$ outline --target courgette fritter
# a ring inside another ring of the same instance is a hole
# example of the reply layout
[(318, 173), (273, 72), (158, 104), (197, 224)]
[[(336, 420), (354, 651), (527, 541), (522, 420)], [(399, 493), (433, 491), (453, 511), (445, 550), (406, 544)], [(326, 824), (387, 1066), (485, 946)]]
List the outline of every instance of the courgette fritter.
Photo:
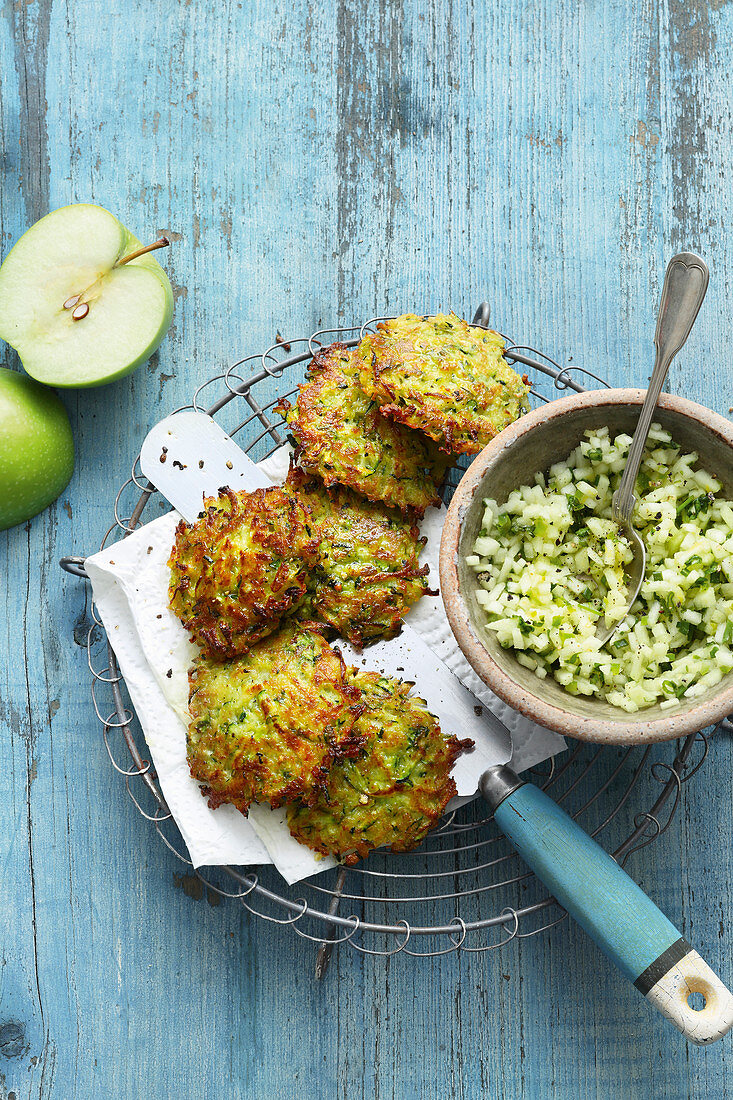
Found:
[(407, 314), (379, 323), (376, 332), (367, 334), (357, 348), (361, 387), (367, 395), (377, 401), (384, 415), (426, 433), (447, 453), (475, 454), (527, 408), (528, 385), (510, 367), (503, 357), (505, 341), (495, 332), (469, 324), (451, 312), (425, 318)]
[(202, 514), (193, 524), (179, 523), (169, 565), (171, 572), (169, 603), (197, 644), (215, 659), (222, 660), (246, 653), (250, 647), (277, 627), (282, 617), (304, 598), (308, 572), (315, 560), (317, 545), (308, 528), (309, 515), (292, 491), (282, 487), (236, 492), (224, 486), (218, 498), (206, 498)]
[(420, 537), (418, 527), (395, 510), (364, 499), (339, 485), (327, 490), (319, 480), (296, 468), (291, 468), (287, 483), (311, 513), (311, 532), (318, 541), (318, 556), (308, 581), (308, 593), (294, 614), (301, 620), (313, 620), (326, 624), (357, 647), (375, 639), (392, 637), (399, 631), (401, 619), (411, 605), (424, 594), (437, 595), (428, 585), (429, 565), (419, 565), (419, 554), (426, 540)]
[(377, 403), (366, 396), (360, 387), (354, 352), (341, 343), (335, 343), (318, 351), (309, 365), (307, 382), (301, 384), (295, 407), (284, 399), (275, 407), (287, 420), (297, 443), (296, 458), (305, 470), (320, 477), (327, 487), (338, 483), (358, 491), (368, 499), (422, 515), (427, 506), (440, 504), (438, 489), (445, 473), (446, 463), (434, 445), (420, 433), (389, 420), (380, 413)]
[(363, 735), (355, 733), (354, 725), (363, 709), (358, 686), (350, 680), (342, 660), (318, 632), (291, 622), (253, 647), (246, 656), (222, 664), (202, 655), (189, 672), (189, 704), (190, 722), (187, 739), (187, 757), (192, 776), (202, 784), (212, 807), (231, 802), (245, 814), (252, 802), (270, 802), (274, 808), (299, 796), (305, 804), (316, 799), (319, 788), (325, 785), (331, 764), (360, 749)]
[(364, 738), (363, 746), (354, 757), (341, 759), (332, 766), (327, 783), (311, 806), (298, 801), (287, 806), (289, 830), (297, 840), (320, 853), (335, 855), (352, 865), (378, 847), (389, 846), (392, 851), (406, 851), (419, 844), (444, 813), (445, 807), (457, 791), (451, 772), (457, 756), (473, 747), (473, 741), (446, 737), (422, 700), (409, 695), (409, 684), (376, 674), (351, 670), (352, 682), (360, 688), (366, 709), (353, 728)]

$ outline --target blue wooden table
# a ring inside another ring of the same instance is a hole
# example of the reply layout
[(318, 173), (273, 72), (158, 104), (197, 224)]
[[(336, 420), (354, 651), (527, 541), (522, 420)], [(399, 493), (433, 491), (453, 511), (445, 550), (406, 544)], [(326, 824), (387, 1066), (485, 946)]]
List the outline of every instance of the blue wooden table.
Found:
[[(466, 312), (487, 296), (496, 326), (625, 384), (644, 382), (650, 367), (652, 326), (666, 258), (684, 246), (700, 250), (712, 267), (711, 290), (688, 348), (672, 368), (669, 388), (727, 414), (733, 404), (730, 357), (733, 7), (720, 0), (506, 3), (235, 0), (16, 0), (0, 14), (1, 239), (3, 252), (39, 215), (71, 201), (94, 201), (108, 207), (145, 240), (164, 231), (174, 244), (165, 258), (177, 294), (174, 326), (157, 356), (133, 376), (104, 389), (64, 394), (76, 437), (77, 467), (69, 488), (50, 511), (0, 537), (0, 728), (3, 762), (0, 778), (0, 1096), (2, 1100), (220, 1096), (235, 1098), (461, 1098), (728, 1097), (733, 1094), (731, 1040), (701, 1050), (688, 1047), (599, 956), (577, 929), (567, 926), (487, 955), (451, 955), (436, 961), (367, 959), (343, 951), (323, 985), (313, 983), (313, 946), (197, 889), (136, 812), (109, 764), (90, 701), (84, 649), (90, 606), (82, 584), (57, 569), (60, 555), (95, 550), (110, 521), (111, 491), (124, 478), (146, 430), (216, 369), (271, 342), (276, 330), (295, 333), (388, 311), (450, 307)], [(634, 875), (731, 984), (731, 744), (721, 735), (666, 835), (633, 859)]]

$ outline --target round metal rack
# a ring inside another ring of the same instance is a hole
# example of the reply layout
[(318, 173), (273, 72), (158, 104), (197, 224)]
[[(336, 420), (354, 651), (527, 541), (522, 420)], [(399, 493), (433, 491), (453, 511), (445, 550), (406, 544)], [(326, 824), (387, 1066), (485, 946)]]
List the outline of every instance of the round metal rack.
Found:
[[(332, 947), (343, 943), (363, 954), (430, 957), (457, 951), (483, 952), (544, 931), (562, 921), (566, 915), (524, 865), (496, 827), (479, 799), (450, 814), (419, 849), (402, 855), (378, 851), (357, 867), (331, 869), (290, 889), (272, 867), (245, 868), (221, 867), (195, 872), (146, 755), (145, 741), (101, 621), (92, 605), (87, 647), (93, 702), (109, 758), (136, 807), (172, 853), (220, 897), (235, 899), (258, 918), (290, 927), (298, 935), (319, 945), (316, 974), (323, 976)], [(677, 742), (641, 747), (603, 748), (578, 742), (534, 772), (532, 776), (622, 863), (666, 832), (674, 816), (684, 786), (705, 761), (709, 737), (700, 733)], [(321, 330), (302, 340), (277, 340), (263, 354), (247, 356), (198, 387), (189, 406), (217, 418), (248, 454), (258, 462), (288, 441), (283, 423), (272, 408), (281, 397), (293, 397), (315, 350), (337, 339), (351, 347), (382, 318), (373, 318), (361, 327)], [(598, 375), (572, 364), (562, 366), (536, 349), (507, 340), (506, 358), (528, 373), (535, 402), (546, 402), (566, 392), (607, 385)], [(138, 457), (114, 501), (114, 519), (101, 545), (119, 540), (169, 507), (141, 472)], [(66, 570), (84, 578), (83, 558), (64, 558), (61, 564)], [(467, 463), (465, 459), (451, 473), (444, 492), (448, 500)], [(473, 322), (488, 327), (489, 311), (484, 302)]]

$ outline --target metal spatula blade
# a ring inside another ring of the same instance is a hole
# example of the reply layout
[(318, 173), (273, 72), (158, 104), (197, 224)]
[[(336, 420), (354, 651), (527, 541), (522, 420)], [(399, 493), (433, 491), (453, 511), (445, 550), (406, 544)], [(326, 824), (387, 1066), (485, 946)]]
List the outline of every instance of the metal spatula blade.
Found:
[(144, 474), (188, 522), (193, 522), (201, 511), (203, 497), (215, 495), (220, 487), (227, 485), (236, 491), (270, 487), (272, 483), (220, 426), (205, 413), (189, 409), (171, 415), (158, 423), (147, 435), (140, 452), (140, 464)]

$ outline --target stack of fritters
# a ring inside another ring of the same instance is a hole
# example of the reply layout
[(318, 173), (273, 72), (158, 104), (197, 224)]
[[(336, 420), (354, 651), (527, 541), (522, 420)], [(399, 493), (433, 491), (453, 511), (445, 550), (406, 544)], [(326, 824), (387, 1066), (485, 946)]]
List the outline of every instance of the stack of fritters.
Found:
[(438, 489), (450, 461), (456, 454), (476, 452), (526, 407), (527, 386), (505, 363), (502, 337), (447, 314), (423, 318), (408, 314), (379, 324), (353, 352), (337, 342), (315, 354), (294, 406), (283, 400), (275, 407), (286, 417), (296, 443), (295, 462), (285, 486), (251, 493), (220, 489), (194, 525), (179, 524), (171, 559), (170, 604), (203, 651), (190, 673), (188, 757), (192, 775), (201, 782), (212, 806), (228, 801), (246, 813), (253, 801), (287, 806), (291, 833), (314, 850), (354, 862), (381, 845), (404, 851), (418, 844), (440, 817), (456, 788), (450, 775), (457, 756), (473, 743), (445, 736), (423, 701), (410, 695), (407, 683), (346, 668), (324, 635), (338, 635), (358, 646), (396, 634), (409, 606), (430, 590), (418, 557), (423, 543), (415, 520), (440, 499)]

